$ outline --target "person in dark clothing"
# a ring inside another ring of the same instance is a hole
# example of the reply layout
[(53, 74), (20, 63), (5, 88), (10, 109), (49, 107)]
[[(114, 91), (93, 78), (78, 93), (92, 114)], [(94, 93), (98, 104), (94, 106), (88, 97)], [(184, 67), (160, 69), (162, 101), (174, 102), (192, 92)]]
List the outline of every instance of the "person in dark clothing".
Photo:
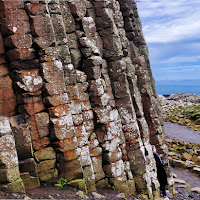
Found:
[(160, 184), (160, 191), (162, 192), (164, 200), (165, 199), (169, 199), (166, 194), (166, 185), (168, 185), (166, 172), (164, 167), (166, 166), (165, 162), (163, 162), (161, 158), (157, 152), (156, 148), (153, 144), (152, 147), (152, 149), (156, 163), (157, 171), (157, 177)]

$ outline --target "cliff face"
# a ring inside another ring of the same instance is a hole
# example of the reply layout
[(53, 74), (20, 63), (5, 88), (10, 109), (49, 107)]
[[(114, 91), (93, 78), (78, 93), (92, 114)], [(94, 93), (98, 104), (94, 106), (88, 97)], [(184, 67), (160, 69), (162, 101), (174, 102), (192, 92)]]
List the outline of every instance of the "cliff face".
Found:
[(135, 2), (131, 0), (68, 0), (18, 1), (0, 0), (0, 117), (0, 188), (9, 191), (22, 191), (26, 188), (39, 187), (41, 181), (54, 181), (61, 177), (68, 180), (83, 179), (88, 190), (95, 191), (97, 187), (105, 187), (110, 184), (117, 190), (131, 194), (135, 192), (135, 185), (138, 192), (145, 193), (152, 197), (152, 192), (158, 190), (159, 186), (156, 176), (155, 163), (152, 152), (151, 144), (156, 145), (160, 154), (166, 159), (166, 148), (164, 142), (164, 131), (153, 80), (149, 64), (147, 47), (142, 33), (142, 29)]

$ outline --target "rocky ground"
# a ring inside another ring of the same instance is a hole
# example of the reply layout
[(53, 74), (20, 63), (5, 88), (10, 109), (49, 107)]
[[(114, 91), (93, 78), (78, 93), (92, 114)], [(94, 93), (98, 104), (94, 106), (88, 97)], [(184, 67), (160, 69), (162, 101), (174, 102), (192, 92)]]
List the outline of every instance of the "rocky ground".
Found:
[[(169, 159), (174, 178), (176, 189), (177, 194), (176, 197), (172, 197), (169, 199), (178, 200), (192, 199), (196, 200), (200, 199), (200, 148), (200, 144), (195, 143), (191, 143), (175, 140), (170, 139), (166, 139), (166, 143), (168, 147), (169, 153)], [(195, 141), (199, 136), (197, 132), (196, 136), (192, 136), (192, 139)], [(166, 131), (168, 137), (170, 134)], [(181, 138), (179, 134), (178, 134), (180, 138)], [(168, 129), (169, 131), (169, 126)]]
[(195, 130), (200, 130), (199, 126), (200, 100), (200, 95), (186, 94), (177, 93), (179, 94), (174, 94), (167, 97), (159, 96), (161, 101), (163, 117), (165, 121), (165, 126), (166, 134), (168, 139), (166, 141), (168, 146), (170, 163), (172, 167), (172, 171), (174, 174), (174, 178), (176, 186), (177, 196), (169, 199), (193, 199), (197, 200), (200, 199), (200, 153), (199, 149), (200, 147), (200, 132), (194, 131)]
[(122, 199), (133, 200), (142, 200), (146, 199), (144, 198), (140, 195), (130, 196), (126, 196), (123, 194), (109, 188), (98, 189), (98, 193), (90, 193), (86, 194), (81, 191), (77, 191), (74, 189), (67, 186), (63, 188), (59, 188), (49, 184), (50, 185), (45, 184), (40, 188), (29, 190), (26, 191), (26, 194), (18, 194), (14, 193), (8, 194), (9, 193), (0, 192), (0, 199), (22, 199), (26, 200), (39, 199), (45, 199), (54, 200), (54, 199), (71, 200), (87, 199), (92, 200), (100, 199), (115, 200)]
[(165, 121), (169, 121), (175, 123), (177, 123), (183, 126), (186, 126), (192, 129), (196, 130), (200, 130), (200, 95), (189, 94), (177, 93), (178, 94), (173, 94), (167, 97), (161, 95), (159, 96), (162, 108), (162, 114)]

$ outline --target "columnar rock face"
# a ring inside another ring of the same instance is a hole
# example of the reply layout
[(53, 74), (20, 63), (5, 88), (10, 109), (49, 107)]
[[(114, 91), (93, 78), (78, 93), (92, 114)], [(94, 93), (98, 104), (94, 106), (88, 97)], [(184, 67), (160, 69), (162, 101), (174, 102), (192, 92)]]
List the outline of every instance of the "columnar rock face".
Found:
[(0, 174), (1, 178), (0, 187), (7, 187), (9, 191), (17, 191), (13, 187), (7, 186), (20, 182), (21, 186), (18, 191), (23, 191), (23, 184), (26, 189), (39, 187), (40, 182), (55, 181), (60, 177), (69, 180), (82, 179), (89, 191), (95, 191), (97, 187), (113, 186), (116, 190), (130, 194), (135, 193), (135, 187), (138, 192), (147, 194), (153, 199), (153, 191), (159, 190), (159, 184), (156, 177), (155, 163), (150, 145), (155, 144), (167, 163), (163, 125), (148, 58), (148, 50), (142, 33), (142, 29), (135, 2), (131, 0), (67, 0), (19, 1), (0, 0), (0, 113), (1, 117), (0, 138)]

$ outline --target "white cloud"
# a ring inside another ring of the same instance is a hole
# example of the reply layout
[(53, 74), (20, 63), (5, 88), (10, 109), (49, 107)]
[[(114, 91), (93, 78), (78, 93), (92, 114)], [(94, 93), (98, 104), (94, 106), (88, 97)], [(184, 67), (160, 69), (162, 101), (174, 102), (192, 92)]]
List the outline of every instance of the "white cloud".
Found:
[(162, 60), (161, 63), (168, 63), (183, 62), (196, 62), (200, 61), (200, 56), (176, 56), (169, 58), (165, 60)]
[(178, 0), (180, 1), (172, 0), (157, 0), (153, 1), (147, 0), (138, 1), (138, 7), (140, 16), (142, 19), (144, 27), (143, 27), (145, 38), (148, 43), (160, 43), (175, 42), (183, 40), (191, 39), (196, 38), (200, 39), (200, 25), (199, 21), (200, 17), (200, 0)]

